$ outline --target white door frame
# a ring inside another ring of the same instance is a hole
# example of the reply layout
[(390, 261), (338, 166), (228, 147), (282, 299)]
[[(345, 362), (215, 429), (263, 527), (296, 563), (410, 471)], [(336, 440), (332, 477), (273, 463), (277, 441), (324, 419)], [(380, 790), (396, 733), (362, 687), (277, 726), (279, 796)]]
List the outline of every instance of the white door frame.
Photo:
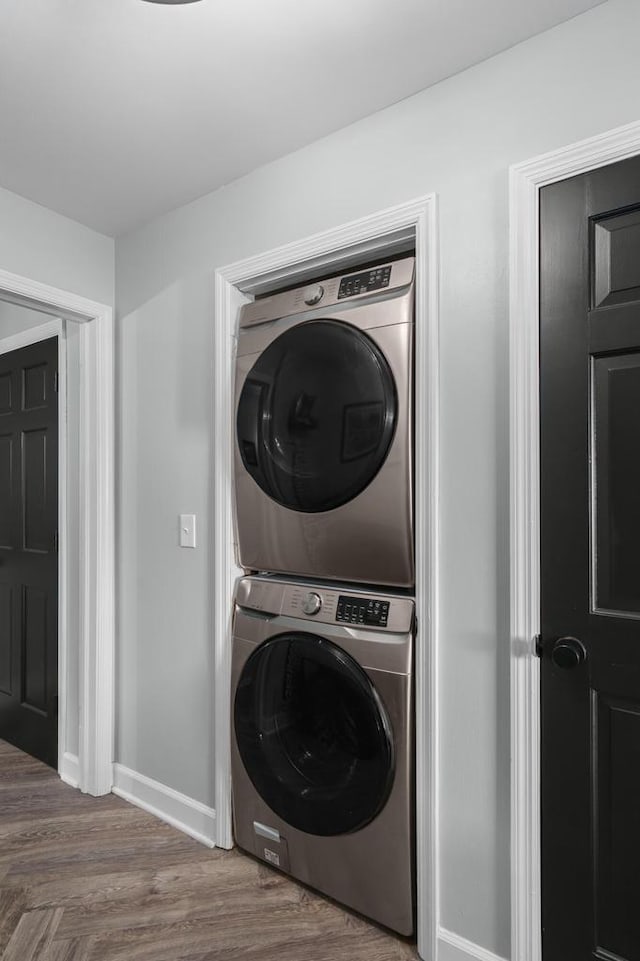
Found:
[[(59, 772), (64, 780), (85, 792), (96, 796), (109, 793), (112, 788), (114, 715), (114, 418), (113, 339), (112, 308), (8, 272), (0, 270), (0, 299), (26, 306), (79, 325), (80, 382), (79, 441), (80, 460), (79, 503), (73, 506), (66, 501), (66, 413), (61, 392), (60, 426), (63, 433), (60, 462), (61, 515), (60, 520), (59, 635), (60, 663)], [(79, 696), (78, 755), (71, 754), (65, 742), (67, 710), (67, 641), (65, 627), (67, 596), (65, 522), (71, 511), (77, 511), (80, 551), (80, 581)], [(2, 353), (58, 334), (59, 340), (60, 373), (64, 380), (66, 372), (66, 353), (62, 320), (58, 319), (3, 340), (0, 349)]]
[(511, 766), (511, 882), (512, 928), (511, 955), (512, 961), (541, 961), (540, 745), (539, 691), (540, 687), (539, 661), (535, 654), (534, 639), (539, 630), (540, 586), (539, 378), (539, 191), (543, 186), (640, 154), (640, 121), (510, 167), (510, 475), (511, 591), (510, 602)]
[(430, 195), (217, 270), (215, 280), (214, 386), (215, 572), (214, 597), (215, 668), (216, 845), (232, 847), (230, 764), (231, 601), (237, 569), (234, 540), (232, 483), (234, 423), (233, 398), (237, 310), (256, 291), (277, 285), (278, 278), (297, 277), (302, 283), (310, 271), (347, 265), (359, 255), (384, 256), (404, 239), (416, 242), (416, 387), (415, 460), (416, 600), (419, 629), (416, 647), (416, 692), (418, 949), (423, 958), (435, 958), (438, 924), (437, 789), (438, 763), (437, 656), (438, 640), (438, 497), (439, 475), (438, 446), (438, 281), (436, 197)]

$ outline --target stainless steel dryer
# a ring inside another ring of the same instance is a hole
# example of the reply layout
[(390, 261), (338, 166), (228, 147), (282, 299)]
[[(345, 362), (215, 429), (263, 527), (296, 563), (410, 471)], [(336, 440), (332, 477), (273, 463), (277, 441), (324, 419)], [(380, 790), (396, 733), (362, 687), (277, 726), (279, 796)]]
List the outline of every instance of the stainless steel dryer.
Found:
[(262, 299), (241, 309), (237, 352), (235, 478), (239, 562), (246, 569), (410, 588), (414, 582), (412, 448), (414, 258), (404, 259)]
[(232, 664), (232, 772), (234, 828), (237, 845), (294, 877), (405, 936), (414, 929), (413, 644), (414, 604), (408, 597), (361, 591), (352, 587), (322, 587), (265, 577), (246, 577), (239, 582), (236, 594)]

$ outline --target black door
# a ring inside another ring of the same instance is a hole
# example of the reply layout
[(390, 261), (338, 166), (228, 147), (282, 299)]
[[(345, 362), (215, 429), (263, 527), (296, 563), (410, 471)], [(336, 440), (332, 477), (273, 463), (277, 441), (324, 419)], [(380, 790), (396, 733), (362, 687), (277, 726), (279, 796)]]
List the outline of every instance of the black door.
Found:
[(387, 361), (371, 338), (350, 325), (322, 319), (298, 325), (279, 336), (265, 350), (247, 376), (239, 401), (237, 416), (237, 441), (245, 468), (268, 496), (290, 509), (307, 512), (327, 511), (346, 503), (362, 491), (377, 474), (387, 455), (395, 429), (397, 410), (395, 384)]
[(239, 753), (254, 787), (276, 814), (293, 827), (311, 834), (329, 836), (358, 830), (374, 819), (386, 801), (394, 778), (394, 750), (390, 720), (378, 694), (365, 672), (344, 650), (324, 638), (304, 633), (278, 635), (261, 645), (249, 657), (239, 679), (234, 706), (234, 726)]
[(542, 682), (542, 877), (544, 961), (584, 961), (594, 958), (622, 961), (640, 961), (640, 159), (636, 158), (548, 187), (541, 191), (541, 334)]
[(56, 393), (58, 341), (54, 338), (0, 356), (0, 737), (57, 768), (58, 580), (57, 534), (58, 522), (58, 398)]

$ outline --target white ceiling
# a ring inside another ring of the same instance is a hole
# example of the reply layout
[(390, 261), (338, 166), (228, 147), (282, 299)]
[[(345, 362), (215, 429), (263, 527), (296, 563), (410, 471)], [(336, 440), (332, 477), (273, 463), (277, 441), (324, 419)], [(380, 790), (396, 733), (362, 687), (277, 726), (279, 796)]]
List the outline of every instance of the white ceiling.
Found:
[(266, 163), (407, 96), (598, 4), (601, 0), (390, 0), (209, 0), (178, 6), (132, 0), (0, 0), (0, 185), (110, 235), (122, 234), (167, 210), (190, 201)]

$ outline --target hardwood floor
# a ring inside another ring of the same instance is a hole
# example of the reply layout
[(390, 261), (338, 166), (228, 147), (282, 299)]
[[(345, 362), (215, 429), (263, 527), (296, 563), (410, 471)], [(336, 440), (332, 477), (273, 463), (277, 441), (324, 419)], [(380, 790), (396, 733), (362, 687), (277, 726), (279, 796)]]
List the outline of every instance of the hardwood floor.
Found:
[(0, 740), (0, 958), (4, 961), (340, 961), (417, 961), (415, 948), (237, 851), (210, 850), (176, 830), (114, 796), (90, 799), (62, 783), (54, 771)]

